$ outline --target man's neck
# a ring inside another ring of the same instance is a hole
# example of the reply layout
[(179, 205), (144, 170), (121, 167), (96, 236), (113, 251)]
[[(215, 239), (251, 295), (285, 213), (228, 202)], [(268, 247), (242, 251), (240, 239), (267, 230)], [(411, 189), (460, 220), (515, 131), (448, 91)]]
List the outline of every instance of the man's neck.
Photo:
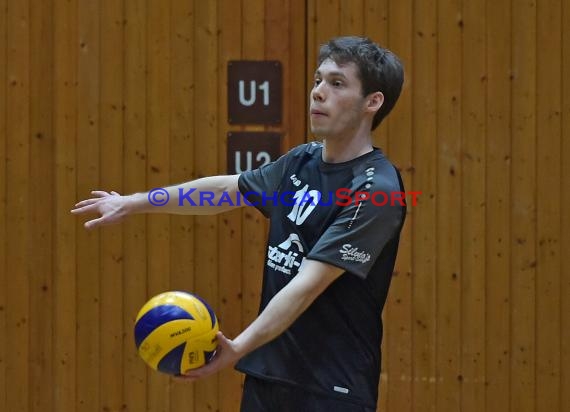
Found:
[(370, 134), (347, 138), (326, 138), (323, 140), (324, 148), (323, 146), (322, 159), (328, 163), (340, 163), (349, 161), (365, 154), (373, 150), (373, 148)]

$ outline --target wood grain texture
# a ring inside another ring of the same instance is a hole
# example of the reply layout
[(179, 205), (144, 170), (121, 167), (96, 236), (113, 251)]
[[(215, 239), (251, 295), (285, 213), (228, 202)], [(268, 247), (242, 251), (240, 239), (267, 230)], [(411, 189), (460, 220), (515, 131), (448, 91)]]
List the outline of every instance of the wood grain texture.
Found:
[(462, 87), (463, 103), (461, 109), (462, 133), (461, 164), (462, 172), (460, 185), (462, 222), (461, 275), (461, 411), (481, 412), (485, 411), (485, 343), (486, 339), (485, 318), (486, 305), (485, 296), (485, 257), (486, 180), (486, 144), (485, 135), (487, 118), (486, 113), (486, 96), (487, 68), (485, 55), (486, 37), (486, 8), (484, 2), (463, 2), (462, 19)]
[[(561, 356), (561, 301), (564, 296), (560, 294), (561, 266), (561, 217), (564, 207), (561, 203), (562, 194), (561, 177), (561, 96), (562, 79), (561, 75), (562, 63), (560, 50), (562, 49), (561, 2), (557, 0), (537, 2), (537, 46), (536, 85), (537, 89), (536, 104), (536, 215), (536, 314), (536, 368), (535, 372), (536, 388), (536, 411), (561, 410), (560, 398)], [(538, 47), (547, 43), (550, 47)]]
[[(89, 196), (91, 190), (100, 187), (100, 108), (99, 104), (100, 94), (100, 5), (94, 2), (80, 1), (78, 5), (78, 37), (76, 45), (78, 49), (78, 97), (81, 107), (77, 114), (77, 185), (78, 193), (85, 198)], [(77, 234), (77, 351), (76, 355), (78, 372), (76, 409), (92, 412), (99, 411), (100, 381), (100, 311), (101, 307), (100, 272), (101, 263), (100, 254), (100, 232), (79, 230)]]
[(31, 275), (29, 262), (30, 242), (31, 183), (29, 174), (31, 165), (30, 152), (30, 80), (30, 8), (28, 2), (10, 2), (6, 9), (7, 14), (6, 37), (8, 46), (6, 56), (6, 135), (10, 137), (6, 142), (6, 231), (8, 240), (5, 244), (6, 264), (10, 278), (6, 285), (6, 346), (9, 351), (6, 361), (6, 409), (27, 411), (30, 406), (31, 395), (29, 362), (30, 358), (30, 293)]
[(463, 177), (461, 153), (462, 149), (462, 121), (461, 114), (463, 102), (462, 79), (461, 41), (463, 25), (461, 14), (461, 2), (454, 0), (438, 0), (438, 7), (437, 98), (437, 144), (438, 148), (437, 169), (437, 235), (436, 338), (436, 411), (460, 410), (462, 380), (461, 363), (461, 305), (462, 301), (461, 286), (464, 274), (461, 270), (462, 262), (461, 249), (462, 239), (461, 235), (463, 226), (461, 182)]
[(537, 248), (536, 235), (536, 143), (536, 91), (537, 48), (536, 3), (526, 3), (512, 9), (512, 61), (513, 79), (511, 115), (512, 133), (511, 214), (511, 303), (510, 309), (511, 313), (511, 373), (510, 408), (514, 411), (528, 412), (536, 410), (536, 252)]
[(437, 144), (437, 112), (436, 108), (437, 88), (437, 9), (434, 3), (418, 2), (414, 4), (413, 19), (413, 60), (409, 64), (412, 70), (413, 98), (412, 104), (414, 145), (412, 155), (414, 172), (414, 189), (423, 191), (414, 216), (413, 237), (412, 297), (413, 301), (411, 330), (413, 373), (412, 378), (412, 410), (436, 412), (436, 353), (435, 349), (436, 335), (436, 279), (437, 225), (436, 221), (439, 196), (437, 184)]
[[(561, 193), (560, 206), (562, 211), (560, 232), (561, 236), (560, 252), (570, 250), (570, 215), (564, 211), (570, 202), (570, 191), (566, 189), (570, 186), (570, 164), (567, 160), (570, 156), (570, 81), (566, 80), (570, 77), (570, 7), (566, 2), (562, 2), (561, 18), (562, 40), (562, 70), (561, 74), (562, 78), (561, 103), (562, 107), (561, 128), (561, 182), (560, 189)], [(560, 285), (561, 303), (561, 323), (560, 327), (561, 333), (561, 357), (560, 368), (561, 372), (560, 385), (560, 410), (570, 409), (570, 391), (563, 389), (570, 387), (570, 300), (564, 297), (570, 296), (570, 263), (565, 259), (561, 259)]]
[[(397, 260), (384, 319), (385, 339), (382, 346), (383, 358), (383, 368), (388, 379), (380, 384), (381, 394), (379, 410), (408, 412), (412, 412), (412, 344), (413, 280), (412, 273), (413, 267), (412, 230), (416, 209), (410, 197), (407, 197), (408, 209), (405, 225), (402, 232)], [(413, 91), (412, 68), (407, 65), (412, 61), (413, 37), (413, 9), (411, 1), (403, 1), (391, 5), (388, 16), (383, 12), (381, 21), (390, 21), (391, 23), (387, 28), (387, 47), (398, 55), (404, 67), (404, 84), (402, 92), (394, 111), (383, 122), (385, 129), (380, 131), (380, 147), (387, 146), (389, 159), (398, 166), (406, 190), (413, 191), (415, 187), (413, 161), (413, 130), (412, 115)], [(386, 393), (385, 406), (381, 393)], [(386, 26), (386, 24), (375, 24), (371, 20), (371, 25)]]
[(485, 156), (486, 170), (486, 209), (485, 232), (486, 258), (485, 263), (485, 296), (486, 302), (485, 323), (487, 340), (485, 344), (486, 372), (485, 408), (487, 412), (509, 411), (510, 377), (510, 274), (511, 262), (510, 257), (511, 239), (510, 203), (511, 181), (511, 121), (510, 117), (511, 99), (511, 18), (510, 2), (505, 0), (491, 4), (487, 1), (487, 26), (486, 43), (495, 45), (486, 49), (487, 73), (487, 95), (486, 152)]
[[(7, 267), (6, 251), (8, 235), (6, 225), (6, 205), (7, 201), (6, 190), (6, 181), (7, 177), (6, 173), (7, 147), (7, 130), (6, 107), (7, 103), (6, 82), (6, 70), (7, 56), (6, 52), (7, 44), (7, 39), (6, 32), (0, 31), (0, 80), (0, 122), (0, 157), (3, 167), (0, 167), (0, 239), (2, 239), (0, 246), (0, 330), (7, 330), (6, 318), (7, 306), (7, 297), (6, 290), (9, 279)], [(7, 351), (7, 339), (6, 334), (0, 334), (0, 408), (5, 409), (7, 398), (6, 373)], [(6, 27), (7, 13), (6, 0), (0, 1), (0, 27)]]
[(54, 93), (53, 98), (54, 110), (55, 162), (55, 232), (54, 244), (55, 250), (54, 261), (54, 321), (53, 344), (54, 370), (54, 410), (75, 410), (79, 375), (77, 369), (77, 344), (76, 329), (78, 300), (76, 295), (77, 229), (82, 230), (81, 221), (70, 215), (69, 210), (78, 201), (76, 184), (77, 178), (77, 162), (76, 151), (78, 99), (77, 88), (78, 75), (77, 68), (77, 12), (78, 6), (76, 1), (54, 0)]
[(53, 374), (52, 340), (53, 326), (53, 311), (45, 309), (53, 307), (53, 232), (52, 217), (54, 213), (54, 154), (53, 105), (51, 99), (53, 92), (53, 12), (53, 2), (47, 1), (30, 8), (30, 49), (38, 51), (30, 55), (30, 97), (30, 120), (30, 191), (32, 200), (30, 204), (30, 242), (34, 245), (42, 245), (29, 254), (30, 269), (30, 357), (29, 361), (30, 375), (30, 410), (53, 412), (53, 390), (46, 382), (51, 382)]

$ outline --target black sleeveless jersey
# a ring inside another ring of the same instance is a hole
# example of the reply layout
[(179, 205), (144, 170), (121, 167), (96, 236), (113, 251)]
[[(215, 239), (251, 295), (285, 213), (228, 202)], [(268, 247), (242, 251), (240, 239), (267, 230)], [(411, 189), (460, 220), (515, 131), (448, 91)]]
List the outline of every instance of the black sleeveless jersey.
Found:
[(402, 194), (404, 190), (399, 173), (378, 148), (348, 162), (331, 164), (322, 161), (322, 143), (310, 143), (296, 147), (272, 163), (239, 176), (239, 190), (244, 197), (270, 219), (270, 226), (260, 307), (260, 313), (276, 293), (296, 275), (303, 259), (307, 258), (329, 263), (345, 270), (283, 334), (242, 358), (236, 366), (238, 370), (260, 378), (292, 385), (373, 408), (377, 402), (380, 371), (382, 328), (381, 313), (386, 299), (397, 252), (399, 236), (406, 212)]

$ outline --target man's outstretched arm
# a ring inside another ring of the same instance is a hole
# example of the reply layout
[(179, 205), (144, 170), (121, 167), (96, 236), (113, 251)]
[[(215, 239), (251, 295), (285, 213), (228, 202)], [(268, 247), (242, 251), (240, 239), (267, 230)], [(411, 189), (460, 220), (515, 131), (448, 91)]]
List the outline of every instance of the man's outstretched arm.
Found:
[(70, 212), (74, 214), (98, 214), (99, 217), (86, 222), (84, 227), (91, 229), (99, 226), (112, 224), (120, 222), (124, 217), (132, 214), (153, 213), (183, 214), (190, 215), (208, 215), (217, 214), (243, 206), (246, 202), (239, 193), (238, 182), (239, 175), (228, 175), (207, 177), (180, 184), (162, 188), (153, 189), (148, 192), (122, 196), (115, 192), (95, 191), (91, 192), (94, 197), (81, 201)]

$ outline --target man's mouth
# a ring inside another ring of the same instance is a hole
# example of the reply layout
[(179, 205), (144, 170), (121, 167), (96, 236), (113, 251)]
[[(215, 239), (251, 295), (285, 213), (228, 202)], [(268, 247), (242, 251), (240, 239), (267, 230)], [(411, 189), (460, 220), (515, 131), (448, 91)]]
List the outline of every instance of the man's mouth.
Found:
[(321, 111), (316, 109), (312, 109), (310, 112), (311, 115), (314, 116), (327, 116), (327, 114)]

